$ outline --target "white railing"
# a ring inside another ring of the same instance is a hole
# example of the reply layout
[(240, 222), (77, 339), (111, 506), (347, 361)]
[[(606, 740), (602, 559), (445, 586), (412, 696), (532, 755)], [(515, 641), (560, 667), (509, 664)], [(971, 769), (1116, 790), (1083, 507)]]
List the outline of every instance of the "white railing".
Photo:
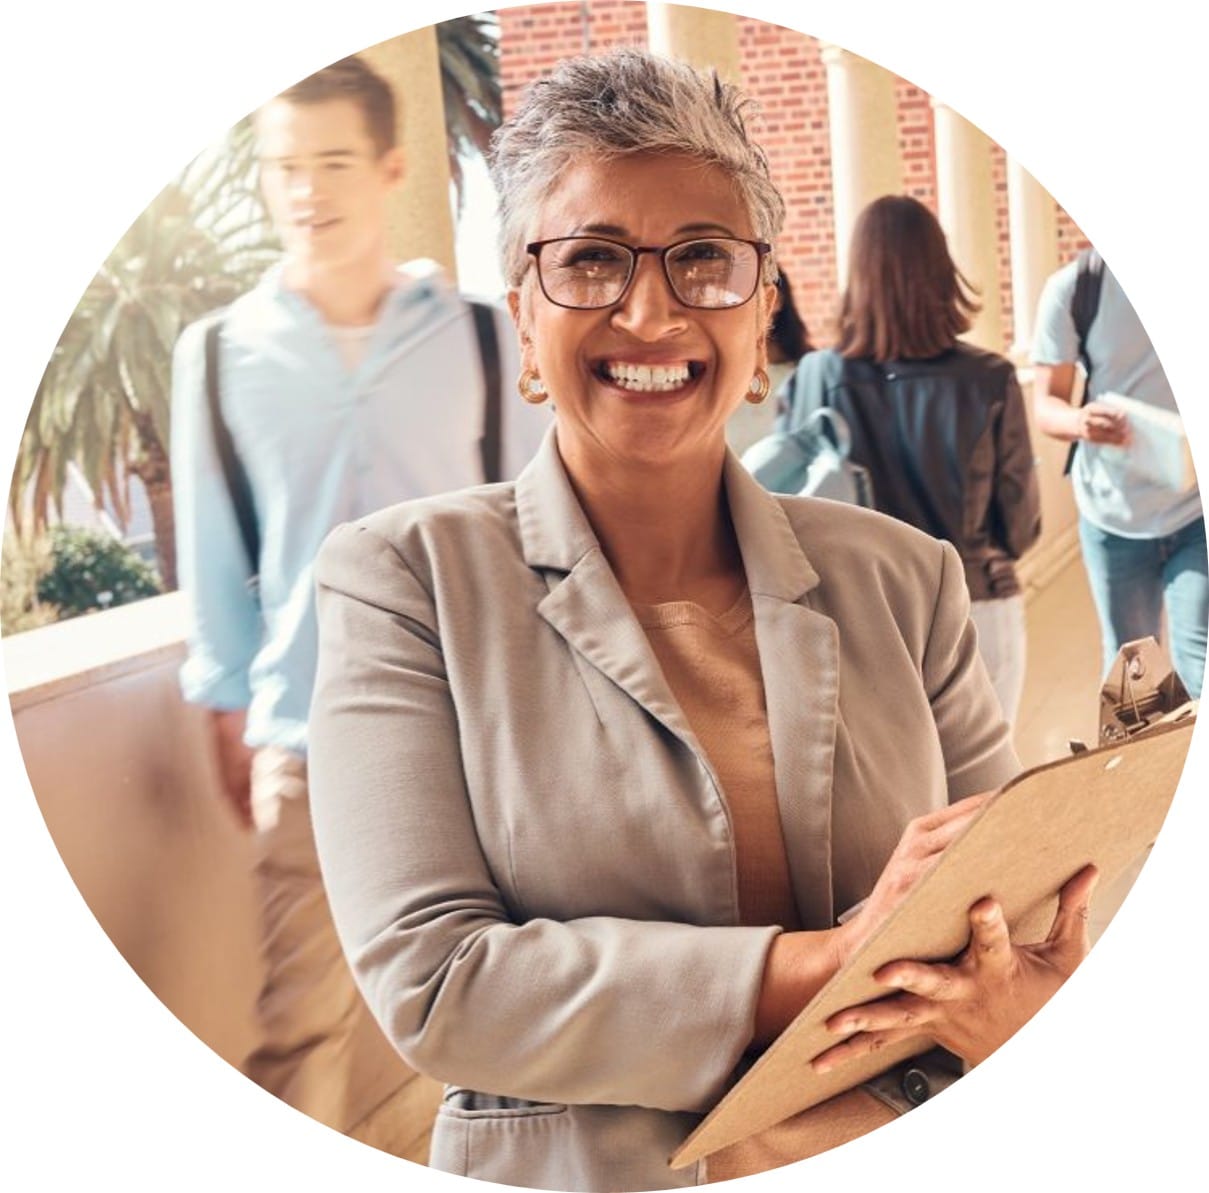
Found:
[[(185, 598), (173, 594), (21, 633), (4, 640), (4, 661), (16, 731), (34, 795), (64, 863), (97, 921), (127, 962), (171, 1012), (226, 1061), (238, 1066), (256, 1041), (254, 1007), (261, 975), (250, 843), (219, 798), (202, 715), (181, 700), (176, 675), (184, 653)], [(410, 1074), (369, 1021), (356, 1041), (356, 1087), (362, 1096), (351, 1134), (385, 1150), (422, 1161), (439, 1088)]]

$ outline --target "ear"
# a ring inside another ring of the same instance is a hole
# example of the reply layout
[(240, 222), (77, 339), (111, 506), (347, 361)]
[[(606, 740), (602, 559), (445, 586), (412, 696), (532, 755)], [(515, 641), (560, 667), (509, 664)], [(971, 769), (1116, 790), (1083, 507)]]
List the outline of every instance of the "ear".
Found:
[(766, 334), (771, 327), (780, 304), (780, 292), (774, 283), (767, 283), (761, 286), (762, 302), (761, 307), (764, 317), (764, 329)]
[(767, 339), (771, 329), (775, 314), (775, 302), (779, 295), (777, 288), (774, 284), (766, 284), (761, 287), (760, 296), (760, 333), (757, 340), (757, 368), (766, 369), (768, 364), (768, 354)]
[(520, 287), (508, 289), (506, 296), (508, 309), (517, 330), (521, 351), (521, 368), (536, 369), (536, 361), (531, 337), (528, 332), (527, 321), (523, 307), (522, 291)]
[(406, 174), (406, 158), (402, 146), (395, 146), (384, 153), (380, 159), (380, 164), (385, 180), (390, 187), (395, 188), (402, 184)]

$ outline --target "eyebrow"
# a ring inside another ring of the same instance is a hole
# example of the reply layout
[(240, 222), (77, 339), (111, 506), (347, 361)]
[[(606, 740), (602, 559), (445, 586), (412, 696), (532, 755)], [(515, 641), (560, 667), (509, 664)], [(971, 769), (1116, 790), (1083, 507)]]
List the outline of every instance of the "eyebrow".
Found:
[(677, 234), (688, 233), (720, 232), (726, 236), (736, 238), (737, 234), (727, 226), (717, 223), (706, 222), (683, 225), (677, 230)]
[(270, 155), (261, 158), (262, 162), (277, 164), (295, 161), (309, 157), (320, 159), (349, 159), (358, 157), (357, 151), (350, 149), (332, 149), (313, 154), (299, 154), (274, 156)]
[[(710, 222), (700, 222), (681, 225), (673, 235), (679, 236), (685, 234), (720, 233), (726, 237), (736, 238), (736, 233), (722, 224)], [(589, 223), (578, 226), (573, 234), (578, 235), (585, 233), (626, 239), (629, 234), (626, 229), (618, 225), (599, 223)]]

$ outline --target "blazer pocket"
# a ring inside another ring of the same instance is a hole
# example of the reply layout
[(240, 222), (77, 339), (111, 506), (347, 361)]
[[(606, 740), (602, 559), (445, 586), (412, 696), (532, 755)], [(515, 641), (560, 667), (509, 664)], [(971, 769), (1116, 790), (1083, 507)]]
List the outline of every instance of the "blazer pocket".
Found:
[(564, 1104), (529, 1101), (525, 1099), (488, 1094), (456, 1086), (447, 1086), (438, 1112), (454, 1117), (471, 1119), (486, 1118), (520, 1118), (536, 1115), (564, 1113), (568, 1107)]
[(504, 1184), (554, 1189), (572, 1188), (566, 1165), (574, 1151), (570, 1134), (569, 1107), (563, 1104), (538, 1102), (481, 1093), (457, 1087), (449, 1087), (439, 1108), (431, 1139), (429, 1167), (462, 1176)]

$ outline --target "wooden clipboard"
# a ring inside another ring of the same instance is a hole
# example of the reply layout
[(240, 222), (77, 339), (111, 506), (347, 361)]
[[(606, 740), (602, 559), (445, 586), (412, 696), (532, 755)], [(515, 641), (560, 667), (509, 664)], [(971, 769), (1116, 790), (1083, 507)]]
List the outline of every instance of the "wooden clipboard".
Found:
[(988, 893), (1000, 900), (1016, 943), (1033, 943), (1046, 938), (1056, 909), (1058, 889), (1089, 861), (1098, 865), (1104, 887), (1155, 841), (1177, 787), (1196, 718), (1190, 713), (1125, 742), (1088, 751), (1021, 773), (988, 802), (930, 872), (845, 966), (832, 978), (670, 1158), (671, 1168), (682, 1168), (831, 1097), (930, 1047), (929, 1040), (906, 1040), (820, 1076), (809, 1067), (810, 1060), (839, 1040), (825, 1030), (824, 1021), (838, 1011), (890, 993), (870, 976), (883, 964), (901, 958), (940, 960), (959, 954), (968, 941), (968, 908)]

